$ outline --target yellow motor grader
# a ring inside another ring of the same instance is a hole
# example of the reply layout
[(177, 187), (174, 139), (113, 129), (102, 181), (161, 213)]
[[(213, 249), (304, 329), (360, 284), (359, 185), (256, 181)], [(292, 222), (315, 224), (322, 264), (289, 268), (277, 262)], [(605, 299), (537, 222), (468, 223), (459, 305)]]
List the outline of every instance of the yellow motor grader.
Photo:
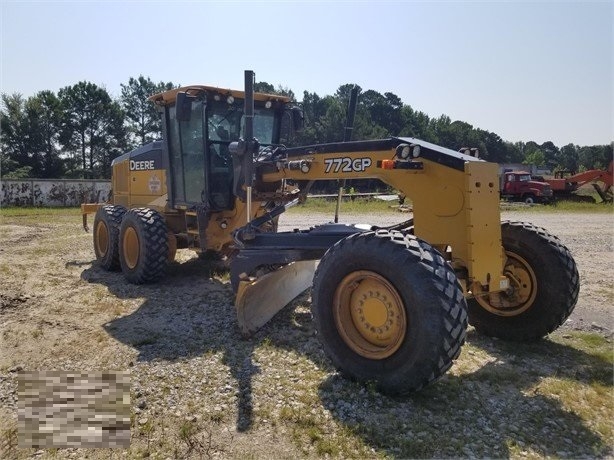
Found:
[[(86, 229), (88, 213), (96, 213), (93, 226), (94, 248), (99, 265), (107, 270), (120, 269), (129, 283), (151, 283), (162, 278), (178, 247), (230, 258), (231, 283), (236, 295), (237, 322), (244, 335), (254, 332), (303, 291), (312, 286), (312, 314), (317, 334), (332, 363), (350, 378), (375, 382), (383, 392), (404, 393), (418, 389), (442, 376), (460, 353), (468, 322), (483, 334), (509, 340), (530, 341), (544, 337), (563, 323), (575, 307), (579, 290), (579, 274), (569, 250), (554, 236), (526, 222), (500, 222), (498, 165), (410, 137), (333, 143), (287, 148), (279, 143), (283, 123), (300, 129), (303, 112), (283, 96), (253, 93), (254, 73), (245, 71), (245, 92), (205, 86), (187, 86), (150, 97), (162, 115), (163, 138), (113, 160), (112, 197), (108, 204), (85, 204), (81, 207)], [(378, 178), (412, 200), (413, 219), (389, 227), (329, 223), (290, 232), (277, 232), (278, 216), (304, 197), (313, 181)]]

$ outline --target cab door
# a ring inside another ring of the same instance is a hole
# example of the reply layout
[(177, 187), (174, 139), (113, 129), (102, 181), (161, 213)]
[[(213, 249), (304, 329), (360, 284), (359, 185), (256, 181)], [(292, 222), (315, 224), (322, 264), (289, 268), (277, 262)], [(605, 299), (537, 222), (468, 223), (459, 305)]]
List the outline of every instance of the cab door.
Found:
[(206, 101), (200, 99), (196, 99), (190, 102), (189, 116), (178, 120), (176, 116), (176, 107), (169, 107), (167, 111), (167, 125), (170, 173), (169, 200), (172, 206), (182, 205), (190, 207), (207, 203), (207, 181), (205, 155), (205, 145), (206, 134), (204, 122), (205, 107)]

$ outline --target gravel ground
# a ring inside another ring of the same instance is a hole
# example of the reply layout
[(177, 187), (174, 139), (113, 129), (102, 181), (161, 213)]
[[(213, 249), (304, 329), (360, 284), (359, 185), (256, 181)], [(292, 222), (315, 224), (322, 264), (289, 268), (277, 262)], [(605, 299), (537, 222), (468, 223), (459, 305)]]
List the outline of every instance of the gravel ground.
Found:
[[(550, 339), (531, 345), (510, 345), (477, 336), (471, 329), (460, 359), (442, 380), (410, 398), (390, 398), (338, 376), (322, 352), (311, 322), (309, 293), (302, 295), (248, 341), (240, 338), (233, 308), (233, 295), (226, 276), (212, 276), (212, 270), (187, 251), (180, 251), (164, 282), (148, 286), (131, 286), (117, 273), (104, 272), (95, 265), (90, 234), (83, 234), (75, 214), (47, 219), (31, 217), (3, 219), (0, 226), (0, 404), (0, 457), (108, 458), (115, 454), (132, 458), (173, 458), (420, 457), (611, 457), (614, 453), (611, 357), (599, 356), (593, 349), (611, 350), (614, 257), (611, 214), (541, 214), (505, 213), (504, 218), (534, 222), (559, 236), (572, 251), (581, 272), (580, 300), (568, 323)], [(63, 449), (56, 451), (14, 448), (18, 375), (21, 370), (46, 370), (82, 371), (131, 370), (132, 447), (126, 451)], [(293, 214), (282, 218), (281, 229), (309, 226), (330, 220), (330, 216)], [(370, 223), (390, 224), (406, 219), (407, 215), (389, 215)], [(343, 222), (365, 222), (362, 216), (343, 215)], [(577, 331), (597, 332), (601, 337), (579, 335)]]

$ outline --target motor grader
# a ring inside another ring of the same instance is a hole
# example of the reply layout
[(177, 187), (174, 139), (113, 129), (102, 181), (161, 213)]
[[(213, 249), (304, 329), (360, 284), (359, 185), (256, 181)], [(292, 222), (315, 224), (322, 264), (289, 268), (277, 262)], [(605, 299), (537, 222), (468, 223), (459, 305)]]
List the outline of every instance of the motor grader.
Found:
[[(316, 331), (326, 355), (345, 376), (363, 381), (374, 381), (383, 392), (407, 394), (441, 377), (460, 353), (468, 322), (481, 334), (517, 341), (532, 341), (547, 335), (563, 323), (575, 307), (579, 290), (578, 270), (568, 249), (554, 236), (526, 222), (500, 222), (498, 165), (411, 137), (333, 143), (287, 148), (279, 143), (283, 123), (300, 128), (303, 112), (283, 96), (253, 93), (254, 73), (246, 70), (244, 91), (189, 85), (150, 97), (162, 115), (163, 138), (117, 158), (113, 161), (112, 196), (108, 204), (83, 204), (84, 227), (89, 213), (96, 213), (93, 226), (94, 249), (99, 265), (106, 270), (120, 269), (128, 282), (139, 284), (160, 280), (178, 248), (190, 248), (201, 253), (228, 257), (239, 327), (244, 334), (253, 333), (299, 294), (312, 286), (312, 314)], [(329, 222), (309, 229), (277, 232), (277, 218), (304, 197), (309, 187), (316, 180), (341, 180), (378, 178), (411, 199), (414, 218), (390, 227)]]

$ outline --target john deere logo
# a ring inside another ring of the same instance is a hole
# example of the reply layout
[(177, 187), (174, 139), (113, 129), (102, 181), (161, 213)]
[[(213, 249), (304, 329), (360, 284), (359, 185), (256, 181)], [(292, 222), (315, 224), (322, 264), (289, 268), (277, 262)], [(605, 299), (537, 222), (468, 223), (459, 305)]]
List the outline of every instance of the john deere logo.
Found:
[(147, 170), (151, 170), (155, 169), (154, 160), (139, 161), (131, 160), (130, 161), (130, 170), (132, 171)]

